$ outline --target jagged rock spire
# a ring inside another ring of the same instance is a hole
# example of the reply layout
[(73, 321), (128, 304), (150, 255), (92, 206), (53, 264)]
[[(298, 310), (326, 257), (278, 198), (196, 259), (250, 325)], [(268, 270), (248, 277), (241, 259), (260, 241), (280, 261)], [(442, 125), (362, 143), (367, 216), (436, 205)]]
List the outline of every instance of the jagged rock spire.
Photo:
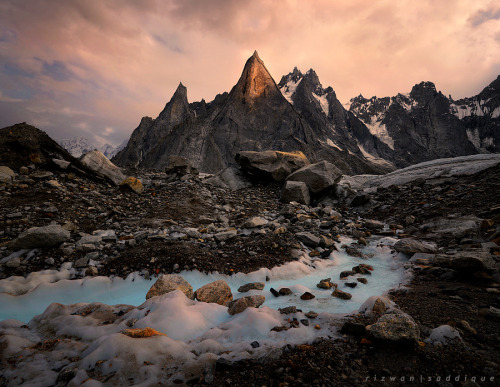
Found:
[(254, 51), (253, 55), (248, 59), (245, 65), (240, 79), (231, 92), (232, 96), (246, 104), (251, 104), (258, 98), (264, 96), (281, 95), (281, 94), (274, 80), (265, 66), (264, 62), (259, 58), (257, 51)]

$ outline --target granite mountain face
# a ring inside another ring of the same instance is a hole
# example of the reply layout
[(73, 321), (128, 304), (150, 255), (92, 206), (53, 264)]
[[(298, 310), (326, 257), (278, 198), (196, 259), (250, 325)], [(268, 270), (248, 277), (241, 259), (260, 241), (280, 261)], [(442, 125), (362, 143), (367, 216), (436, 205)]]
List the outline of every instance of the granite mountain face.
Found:
[(415, 85), (410, 93), (391, 97), (367, 99), (360, 95), (345, 106), (339, 101), (332, 87), (323, 88), (316, 73), (312, 69), (304, 74), (296, 68), (276, 83), (256, 52), (247, 60), (240, 79), (230, 92), (217, 95), (213, 101), (188, 103), (187, 90), (181, 83), (168, 103), (156, 119), (145, 117), (134, 131), (126, 147), (113, 158), (113, 162), (124, 167), (164, 169), (170, 156), (179, 155), (186, 158), (200, 171), (212, 173), (235, 164), (234, 157), (238, 151), (253, 150), (302, 151), (312, 162), (326, 160), (336, 164), (345, 174), (381, 173), (431, 159), (499, 151), (500, 99), (500, 77), (475, 97), (454, 101), (437, 91), (433, 83), (425, 82)]
[(374, 97), (368, 99), (360, 95), (350, 100), (349, 111), (357, 117), (366, 125), (370, 132), (388, 145), (393, 151), (393, 162), (395, 166), (402, 167), (428, 160), (481, 153), (500, 153), (500, 76), (477, 96), (454, 101), (451, 97), (446, 97), (435, 89), (433, 82), (422, 82), (414, 86), (409, 94), (399, 94), (393, 97), (378, 98)]
[[(219, 94), (210, 104), (204, 101), (188, 104), (186, 88), (181, 84), (156, 120), (145, 116), (133, 133), (127, 146), (113, 158), (113, 162), (123, 167), (155, 168), (162, 169), (167, 165), (170, 156), (179, 155), (186, 158), (201, 172), (216, 172), (235, 163), (234, 157), (237, 152), (246, 150), (259, 151), (272, 149), (282, 151), (301, 151), (312, 161), (327, 160), (333, 162), (345, 173), (370, 173), (383, 171), (365, 158), (353, 145), (351, 153), (335, 145), (336, 138), (330, 127), (321, 128), (321, 124), (326, 118), (320, 107), (309, 106), (304, 102), (301, 109), (295, 107), (285, 98), (256, 52), (247, 61), (239, 80), (229, 93)], [(306, 113), (315, 117), (308, 120)], [(339, 103), (340, 109), (345, 111)]]

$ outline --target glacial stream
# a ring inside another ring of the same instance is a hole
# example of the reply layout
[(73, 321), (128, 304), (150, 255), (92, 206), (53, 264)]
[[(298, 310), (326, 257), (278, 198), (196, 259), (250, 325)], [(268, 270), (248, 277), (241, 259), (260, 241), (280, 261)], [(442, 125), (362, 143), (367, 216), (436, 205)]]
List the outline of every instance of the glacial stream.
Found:
[[(210, 282), (221, 279), (226, 281), (232, 289), (234, 298), (260, 293), (266, 297), (265, 306), (276, 309), (293, 305), (305, 312), (312, 310), (319, 313), (347, 313), (357, 310), (366, 299), (375, 295), (380, 295), (404, 282), (409, 277), (402, 266), (405, 259), (391, 252), (391, 246), (395, 241), (391, 238), (384, 238), (378, 241), (372, 241), (369, 246), (362, 249), (363, 253), (374, 256), (367, 259), (348, 256), (338, 245), (340, 251), (334, 251), (328, 259), (312, 259), (308, 257), (271, 269), (263, 269), (247, 274), (239, 273), (231, 276), (218, 274), (204, 274), (197, 271), (184, 271), (179, 274), (192, 284), (193, 291)], [(125, 304), (139, 306), (145, 301), (145, 295), (156, 279), (147, 280), (137, 273), (130, 274), (126, 279), (97, 276), (74, 280), (64, 279), (51, 283), (44, 279), (42, 274), (34, 273), (33, 278), (38, 285), (25, 294), (15, 296), (6, 292), (16, 279), (0, 280), (0, 320), (13, 319), (28, 322), (36, 315), (40, 314), (53, 302), (64, 304), (99, 302), (110, 305)], [(316, 284), (322, 279), (329, 278), (339, 285), (339, 289), (352, 294), (352, 300), (342, 300), (331, 296), (332, 290), (317, 289)], [(363, 263), (373, 266), (372, 275), (356, 275), (341, 281), (338, 275), (342, 272)], [(238, 293), (238, 287), (250, 282), (266, 282), (263, 292), (254, 290), (246, 293)], [(287, 287), (294, 291), (292, 295), (276, 297), (270, 293), (271, 287), (277, 290), (281, 287)], [(306, 291), (313, 293), (316, 299), (305, 301), (299, 298)], [(356, 282), (358, 286), (351, 288), (346, 286), (344, 282)], [(365, 277), (368, 282), (364, 284), (358, 282), (356, 277)], [(345, 239), (341, 243), (353, 242)]]

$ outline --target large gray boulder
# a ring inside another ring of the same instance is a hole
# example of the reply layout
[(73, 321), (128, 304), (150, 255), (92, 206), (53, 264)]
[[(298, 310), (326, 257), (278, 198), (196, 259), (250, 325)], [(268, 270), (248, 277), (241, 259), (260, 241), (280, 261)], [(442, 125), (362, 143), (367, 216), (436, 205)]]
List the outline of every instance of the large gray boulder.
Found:
[(216, 303), (220, 305), (227, 305), (233, 298), (232, 294), (231, 289), (227, 283), (223, 280), (218, 280), (207, 284), (198, 289), (194, 294), (195, 298), (199, 301), (210, 303)]
[(405, 238), (400, 240), (394, 245), (394, 249), (399, 252), (402, 252), (407, 254), (420, 253), (432, 253), (436, 252), (436, 246), (419, 241), (414, 239), (409, 238)]
[(165, 275), (161, 275), (155, 283), (150, 289), (146, 295), (146, 299), (156, 296), (162, 295), (173, 291), (178, 290), (182, 291), (189, 299), (194, 299), (193, 289), (189, 282), (179, 275), (169, 274)]
[(124, 181), (126, 177), (123, 174), (120, 168), (115, 165), (103, 154), (97, 150), (93, 150), (83, 155), (80, 159), (81, 162), (96, 173), (107, 178), (112, 181), (116, 185), (118, 185)]
[(367, 327), (367, 329), (374, 338), (387, 341), (396, 342), (416, 342), (419, 338), (419, 330), (417, 325), (411, 316), (399, 311), (395, 311), (383, 315), (372, 325)]
[(43, 247), (49, 247), (56, 246), (70, 239), (70, 232), (59, 225), (54, 224), (49, 226), (31, 228), (21, 233), (12, 243), (11, 247), (14, 249), (27, 249)]
[(304, 182), (298, 181), (287, 181), (281, 195), (281, 201), (288, 203), (294, 201), (302, 204), (309, 205), (310, 203), (310, 196), (309, 191), (307, 186)]
[(455, 270), (466, 272), (487, 271), (495, 271), (496, 263), (489, 252), (477, 249), (478, 250), (460, 251), (452, 255), (448, 255), (440, 254), (435, 257), (433, 264), (451, 268)]
[(241, 166), (242, 170), (256, 177), (267, 180), (273, 180), (279, 182), (283, 182), (292, 172), (310, 164), (307, 158), (301, 151), (293, 152), (285, 152), (269, 150), (260, 152), (252, 151), (245, 151), (237, 153), (235, 157), (236, 162)]
[(287, 181), (299, 181), (305, 183), (311, 193), (319, 193), (333, 186), (342, 176), (342, 172), (334, 165), (326, 161), (322, 161), (317, 163), (306, 166), (294, 172), (288, 176)]

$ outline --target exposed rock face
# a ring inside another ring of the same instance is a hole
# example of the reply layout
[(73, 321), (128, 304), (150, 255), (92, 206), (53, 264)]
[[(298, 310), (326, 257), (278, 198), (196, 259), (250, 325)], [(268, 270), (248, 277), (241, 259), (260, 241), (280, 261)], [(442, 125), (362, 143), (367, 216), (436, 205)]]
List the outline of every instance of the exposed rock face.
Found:
[[(278, 86), (285, 97), (301, 115), (306, 122), (311, 126), (318, 140), (323, 146), (319, 152), (322, 159), (334, 162), (343, 172), (350, 174), (354, 171), (358, 173), (367, 173), (362, 164), (367, 162), (371, 163), (373, 168), (379, 171), (385, 171), (393, 169), (392, 163), (386, 161), (392, 153), (390, 147), (373, 135), (362, 122), (344, 108), (331, 87), (323, 88), (316, 73), (311, 69), (303, 74), (295, 67), (292, 72), (282, 78)], [(334, 161), (328, 157), (323, 156), (331, 152), (337, 155)]]
[(109, 179), (116, 185), (120, 184), (125, 178), (120, 168), (115, 165), (109, 160), (98, 150), (94, 150), (83, 155), (80, 161), (86, 166), (92, 170), (96, 173), (105, 177)]
[(259, 178), (267, 180), (273, 180), (279, 182), (283, 182), (292, 172), (309, 164), (309, 161), (302, 152), (282, 152), (269, 150), (264, 152), (246, 151), (237, 153), (235, 157), (236, 162), (240, 165), (243, 170), (248, 173)]
[(331, 129), (320, 132), (313, 128), (287, 100), (282, 94), (256, 51), (246, 63), (240, 79), (230, 92), (219, 95), (209, 104), (204, 101), (188, 104), (186, 87), (180, 84), (169, 103), (156, 119), (145, 117), (133, 133), (126, 147), (112, 159), (119, 166), (164, 168), (167, 164), (169, 156), (178, 155), (189, 160), (195, 168), (202, 172), (214, 173), (228, 166), (235, 165), (234, 156), (240, 151), (261, 151), (270, 149), (284, 152), (302, 151), (309, 160), (318, 161), (324, 159), (339, 163), (339, 167), (347, 172), (371, 173), (377, 170), (362, 155), (358, 148), (355, 156), (327, 144), (327, 132), (331, 135)]
[(70, 238), (70, 232), (58, 225), (50, 225), (48, 226), (31, 228), (21, 233), (12, 243), (12, 247), (15, 249), (28, 249), (42, 247), (47, 247), (56, 246), (66, 241)]
[(194, 295), (192, 286), (181, 276), (172, 274), (166, 275), (161, 275), (155, 283), (150, 289), (146, 295), (146, 299), (156, 296), (162, 295), (173, 291), (178, 290), (182, 291), (189, 299), (194, 299)]
[(317, 163), (306, 166), (296, 171), (287, 177), (287, 181), (299, 181), (304, 182), (312, 193), (319, 193), (329, 188), (342, 177), (341, 171), (334, 165), (326, 161), (322, 161)]
[(349, 111), (363, 122), (370, 131), (393, 150), (393, 154), (384, 155), (385, 159), (393, 162), (395, 166), (402, 167), (431, 159), (463, 156), (477, 153), (500, 152), (500, 142), (500, 80), (500, 76), (477, 96), (456, 101), (438, 92), (432, 82), (422, 82), (414, 86), (409, 94), (399, 94), (393, 97), (378, 98), (374, 97), (368, 99), (361, 96), (351, 99)]

